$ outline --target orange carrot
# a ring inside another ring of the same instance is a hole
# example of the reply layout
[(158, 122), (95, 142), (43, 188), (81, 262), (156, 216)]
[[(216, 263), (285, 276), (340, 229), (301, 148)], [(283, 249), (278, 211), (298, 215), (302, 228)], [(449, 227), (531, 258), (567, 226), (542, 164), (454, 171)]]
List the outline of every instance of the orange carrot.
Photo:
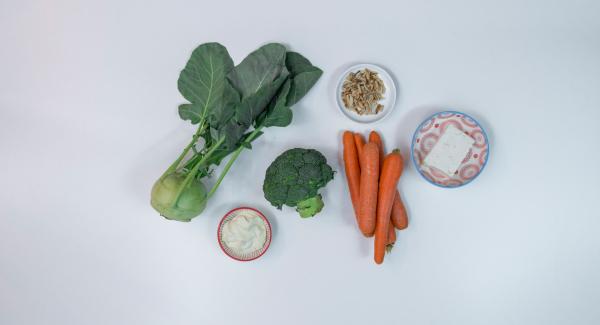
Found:
[(385, 157), (380, 177), (377, 204), (377, 216), (375, 234), (375, 242), (374, 259), (377, 264), (381, 264), (384, 259), (386, 245), (387, 243), (391, 211), (396, 191), (397, 184), (401, 174), (403, 166), (403, 159), (398, 150), (395, 150)]
[(349, 131), (345, 131), (343, 135), (343, 155), (345, 171), (352, 203), (357, 221), (359, 224), (359, 198), (360, 192), (359, 188), (360, 184), (360, 169), (358, 157), (354, 139), (353, 133)]
[(369, 135), (369, 142), (373, 142), (377, 144), (379, 148), (380, 152), (380, 163), (382, 166), (383, 162), (385, 153), (383, 142), (381, 137), (378, 132), (375, 131), (371, 131)]
[(408, 218), (407, 213), (398, 191), (396, 191), (392, 208), (391, 216), (391, 220), (394, 227), (400, 230), (406, 229), (408, 226)]
[(362, 156), (363, 156), (363, 162), (361, 170), (359, 205), (359, 228), (365, 236), (370, 237), (374, 234), (376, 222), (377, 200), (379, 173), (379, 151), (378, 146), (374, 143), (370, 142), (364, 145)]
[(354, 133), (354, 141), (356, 146), (357, 154), (358, 152), (359, 162), (361, 167), (361, 169), (364, 164), (363, 158), (363, 150), (365, 143), (365, 141), (362, 135), (358, 133)]
[[(408, 219), (407, 215), (406, 210), (401, 200), (398, 190), (396, 190), (396, 194), (394, 198), (394, 202), (392, 207), (391, 218), (392, 223), (397, 229), (401, 230), (407, 228), (408, 224)], [(371, 131), (369, 137), (369, 141), (377, 143), (379, 145), (380, 153), (380, 157), (384, 156), (385, 152), (382, 139), (379, 134), (375, 131)], [(380, 162), (383, 163), (383, 157)]]

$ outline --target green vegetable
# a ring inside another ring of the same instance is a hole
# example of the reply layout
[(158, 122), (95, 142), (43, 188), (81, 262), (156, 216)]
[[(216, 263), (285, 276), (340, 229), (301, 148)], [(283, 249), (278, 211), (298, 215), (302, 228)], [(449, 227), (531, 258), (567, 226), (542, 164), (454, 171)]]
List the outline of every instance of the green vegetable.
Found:
[(297, 210), (302, 218), (312, 217), (321, 211), (324, 206), (322, 199), (322, 197), (319, 193), (317, 196), (298, 202), (296, 210)]
[[(239, 64), (235, 66), (226, 48), (217, 43), (205, 43), (196, 48), (179, 76), (178, 88), (183, 97), (190, 102), (179, 106), (179, 117), (197, 126), (197, 130), (184, 150), (155, 183), (151, 195), (151, 205), (163, 216), (168, 219), (182, 221), (189, 221), (201, 213), (242, 150), (252, 148), (251, 143), (264, 133), (262, 129), (273, 126), (284, 127), (291, 124), (293, 114), (290, 107), (303, 97), (314, 85), (323, 72), (298, 53), (287, 51), (283, 45), (275, 43), (266, 44), (250, 54)], [(230, 157), (208, 194), (203, 184), (206, 178), (210, 177), (214, 169), (218, 165), (228, 156)]]
[(263, 190), (265, 197), (271, 204), (279, 209), (284, 205), (296, 208), (302, 218), (311, 217), (321, 211), (324, 205), (322, 198), (318, 191), (333, 179), (333, 170), (327, 163), (326, 159), (319, 151), (312, 149), (295, 148), (286, 151), (277, 157), (267, 169), (263, 186)]
[(207, 194), (205, 187), (199, 180), (195, 179), (186, 186), (181, 186), (185, 180), (185, 174), (173, 173), (161, 179), (155, 183), (152, 189), (151, 204), (157, 211), (160, 211), (163, 216), (168, 219), (180, 221), (189, 221), (204, 210), (206, 203), (205, 199)]

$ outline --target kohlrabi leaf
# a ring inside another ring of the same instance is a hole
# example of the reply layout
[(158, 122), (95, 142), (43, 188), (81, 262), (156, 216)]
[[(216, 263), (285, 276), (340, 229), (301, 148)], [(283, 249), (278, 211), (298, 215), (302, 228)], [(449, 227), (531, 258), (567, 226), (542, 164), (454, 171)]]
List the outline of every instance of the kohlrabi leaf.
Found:
[(178, 81), (178, 89), (185, 99), (191, 102), (191, 105), (181, 105), (179, 109), (180, 117), (185, 120), (189, 120), (195, 124), (203, 120), (211, 110), (222, 105), (227, 73), (233, 68), (233, 62), (225, 47), (217, 43), (206, 43), (197, 47), (193, 52), (185, 67), (181, 72)]
[(267, 86), (280, 76), (282, 70), (285, 66), (286, 50), (283, 45), (275, 43), (270, 43), (261, 47), (250, 54), (238, 65), (233, 68), (227, 75), (232, 85), (242, 96), (242, 101), (256, 93), (263, 87)]
[(267, 108), (274, 97), (278, 92), (283, 83), (287, 80), (289, 74), (284, 67), (279, 77), (273, 81), (262, 87), (255, 93), (245, 98), (236, 106), (235, 119), (239, 124), (250, 126)]
[(201, 108), (196, 103), (196, 107), (194, 104), (181, 104), (178, 108), (178, 112), (181, 119), (185, 120), (189, 120), (192, 124), (198, 124), (201, 119)]
[(308, 71), (302, 72), (293, 77), (290, 90), (287, 99), (286, 106), (290, 107), (298, 102), (301, 98), (305, 96), (318, 80), (322, 74), (322, 72), (319, 68), (313, 67), (313, 69)]
[(278, 93), (276, 98), (271, 102), (267, 111), (265, 111), (261, 119), (259, 119), (259, 123), (264, 127), (270, 127), (275, 126), (280, 127), (284, 127), (290, 124), (292, 120), (293, 116), (292, 110), (286, 105), (286, 99), (290, 90), (291, 84), (291, 80), (288, 79), (285, 83), (280, 89)]
[(223, 93), (223, 98), (221, 104), (217, 106), (213, 109), (208, 112), (208, 121), (211, 127), (217, 128), (224, 124), (234, 116), (235, 110), (236, 105), (238, 105), (240, 101), (239, 94), (231, 85), (226, 79), (225, 81)]
[(288, 51), (286, 55), (286, 61), (285, 63), (287, 68), (293, 76), (306, 71), (310, 70), (314, 67), (309, 60), (300, 54), (296, 52)]
[(286, 68), (290, 71), (292, 82), (288, 96), (286, 106), (290, 107), (299, 101), (315, 84), (322, 74), (322, 71), (318, 68), (312, 65), (310, 61), (298, 53), (294, 52), (288, 52), (286, 56)]
[(242, 139), (245, 132), (248, 128), (248, 126), (239, 124), (239, 123), (232, 119), (231, 119), (218, 130), (218, 135), (219, 139), (224, 138), (223, 147), (227, 150), (234, 148), (240, 141)]

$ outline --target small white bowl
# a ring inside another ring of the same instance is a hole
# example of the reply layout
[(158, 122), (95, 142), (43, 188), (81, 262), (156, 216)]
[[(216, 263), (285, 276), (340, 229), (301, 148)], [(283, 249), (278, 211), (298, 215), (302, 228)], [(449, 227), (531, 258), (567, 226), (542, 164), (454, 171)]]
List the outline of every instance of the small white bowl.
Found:
[[(396, 87), (393, 79), (387, 71), (381, 67), (373, 64), (363, 63), (365, 64), (358, 64), (351, 67), (341, 74), (336, 90), (336, 101), (341, 112), (347, 117), (355, 122), (367, 124), (368, 123), (373, 123), (381, 120), (386, 116), (394, 109), (396, 102)], [(345, 107), (341, 96), (342, 92), (343, 84), (347, 76), (352, 72), (356, 72), (365, 68), (377, 72), (379, 77), (381, 78), (386, 88), (383, 99), (378, 102), (384, 106), (384, 108), (380, 113), (371, 115), (361, 115)]]

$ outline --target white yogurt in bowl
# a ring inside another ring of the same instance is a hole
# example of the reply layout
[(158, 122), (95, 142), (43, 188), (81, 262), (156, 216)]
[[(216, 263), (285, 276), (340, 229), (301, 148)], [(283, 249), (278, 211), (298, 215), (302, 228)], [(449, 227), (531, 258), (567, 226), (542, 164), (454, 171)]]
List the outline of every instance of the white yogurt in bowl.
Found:
[(241, 207), (228, 212), (222, 219), (218, 229), (218, 241), (225, 254), (234, 259), (240, 261), (249, 261), (262, 256), (270, 244), (271, 238), (271, 228), (268, 221), (261, 212), (253, 208)]

